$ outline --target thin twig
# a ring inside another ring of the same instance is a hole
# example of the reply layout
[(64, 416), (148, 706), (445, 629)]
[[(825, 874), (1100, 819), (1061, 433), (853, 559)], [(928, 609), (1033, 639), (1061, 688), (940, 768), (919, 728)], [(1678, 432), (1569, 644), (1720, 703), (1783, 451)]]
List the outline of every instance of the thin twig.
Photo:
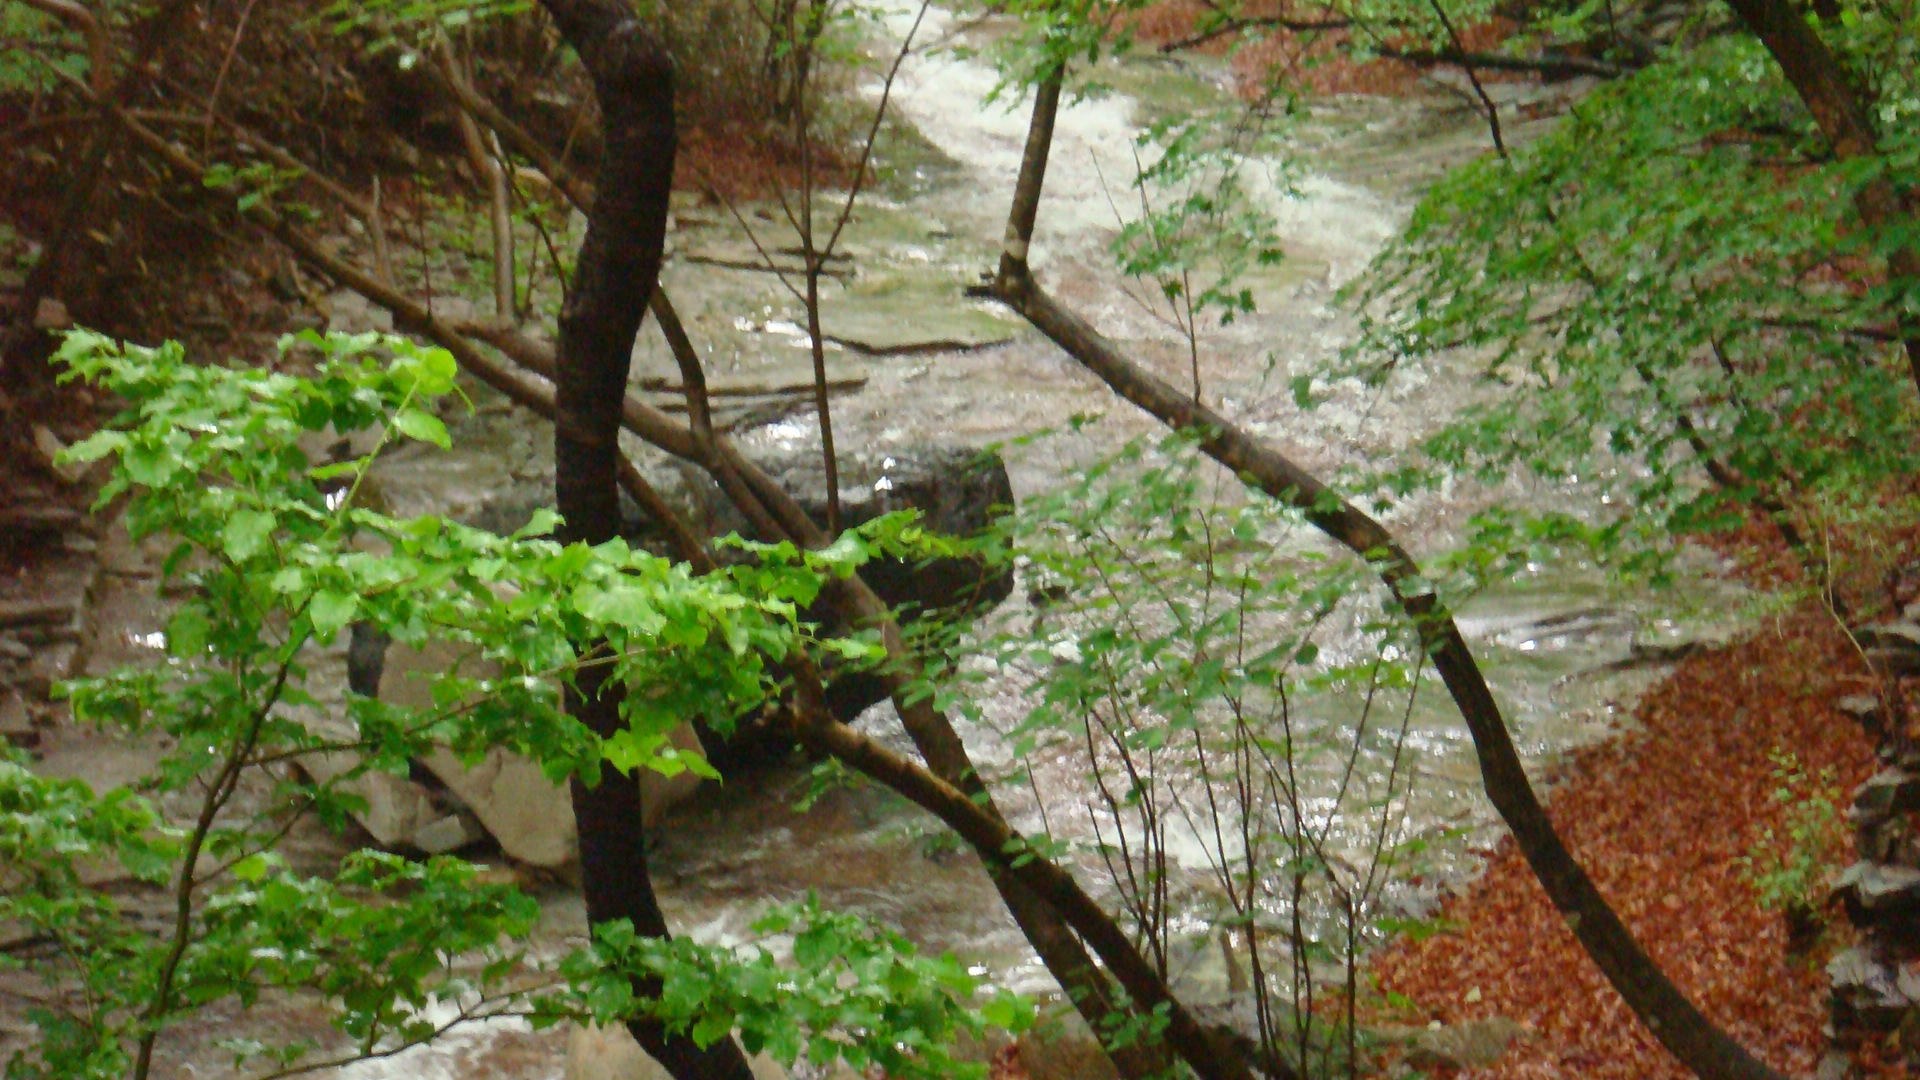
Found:
[(226, 77), (235, 58), (253, 10), (257, 0), (247, 0), (238, 21), (206, 100), (202, 144), (203, 154), (210, 143), (217, 102)]
[(1472, 55), (1465, 48), (1461, 38), (1440, 0), (1429, 0), (1430, 6), (1454, 45), (1454, 51), (1461, 59), (1457, 60), (1484, 108), (1494, 147), (1503, 161), (1510, 158), (1504, 141), (1501, 123), (1496, 106), (1482, 84), (1478, 75), (1476, 63), (1471, 60)]

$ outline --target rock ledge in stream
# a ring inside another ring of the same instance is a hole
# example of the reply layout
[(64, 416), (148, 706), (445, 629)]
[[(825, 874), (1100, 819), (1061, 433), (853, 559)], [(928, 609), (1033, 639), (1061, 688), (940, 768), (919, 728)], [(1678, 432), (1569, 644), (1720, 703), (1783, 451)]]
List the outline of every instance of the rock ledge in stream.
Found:
[[(850, 528), (900, 510), (919, 510), (926, 528), (943, 535), (971, 536), (990, 526), (1014, 502), (1009, 476), (999, 455), (968, 447), (932, 445), (887, 453), (843, 453), (838, 457), (842, 528)], [(1010, 567), (991, 568), (972, 558), (943, 558), (926, 561), (882, 559), (866, 565), (861, 576), (887, 604), (904, 611), (909, 619), (930, 611), (955, 616), (989, 609), (1007, 598), (1013, 586)], [(649, 481), (698, 533), (712, 537), (752, 534), (751, 526), (703, 471), (685, 462), (654, 462), (643, 469)], [(825, 526), (827, 505), (824, 467), (817, 449), (800, 447), (749, 450), (746, 455), (795, 498), (812, 520)], [(503, 535), (523, 527), (537, 510), (553, 506), (551, 478), (523, 482), (487, 502), (466, 523)], [(848, 721), (889, 695), (879, 677), (859, 672), (840, 675), (828, 687), (828, 706)], [(723, 773), (750, 766), (788, 748), (769, 745), (757, 730), (748, 730), (723, 743), (702, 732), (708, 756)], [(669, 550), (664, 532), (622, 494), (623, 533), (630, 542), (663, 554)], [(833, 625), (829, 612), (817, 609), (808, 616)]]
[[(450, 814), (477, 819), (511, 857), (536, 866), (557, 867), (571, 863), (576, 851), (575, 825), (566, 788), (549, 782), (533, 762), (498, 750), (473, 770), (464, 768), (449, 753), (435, 753), (418, 763), (432, 777), (431, 786), (395, 779), (412, 796), (369, 800), (372, 810), (361, 823), (388, 846), (421, 846), (421, 828)], [(1011, 485), (1000, 458), (962, 447), (934, 447), (885, 455), (845, 454), (841, 459), (842, 527), (851, 527), (898, 510), (917, 509), (933, 531), (954, 535), (977, 534), (1013, 503)], [(927, 561), (879, 560), (862, 570), (865, 578), (886, 603), (911, 613), (934, 611), (962, 617), (995, 605), (1012, 592), (1011, 570), (963, 557)], [(424, 682), (413, 675), (447, 670), (464, 660), (448, 650), (396, 650), (358, 626), (348, 656), (349, 684), (355, 691), (398, 703), (424, 705)], [(658, 463), (647, 470), (654, 486), (706, 536), (747, 533), (748, 525), (702, 472)], [(687, 726), (674, 737), (680, 749), (703, 751), (725, 773), (790, 750), (790, 746), (750, 718), (726, 741)], [(816, 452), (784, 450), (749, 454), (819, 522), (825, 519), (824, 469)], [(537, 510), (552, 506), (551, 478), (522, 483), (487, 503), (465, 523), (505, 535), (525, 525)], [(879, 678), (854, 671), (833, 679), (827, 697), (836, 714), (849, 719), (888, 696)], [(669, 779), (647, 774), (641, 780), (649, 825), (691, 794), (699, 782), (689, 774)], [(623, 499), (626, 538), (637, 545), (664, 553), (664, 538), (637, 506)], [(810, 616), (831, 623), (831, 614), (821, 609)]]

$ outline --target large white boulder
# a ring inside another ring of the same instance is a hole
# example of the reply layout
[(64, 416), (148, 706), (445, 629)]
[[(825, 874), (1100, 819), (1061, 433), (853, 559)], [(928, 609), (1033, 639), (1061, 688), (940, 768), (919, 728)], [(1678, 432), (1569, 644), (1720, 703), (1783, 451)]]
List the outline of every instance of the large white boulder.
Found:
[[(517, 754), (495, 749), (472, 768), (465, 767), (454, 754), (441, 748), (420, 761), (499, 843), (503, 852), (516, 860), (546, 868), (569, 865), (577, 857), (577, 830), (567, 786), (552, 783), (537, 764)], [(377, 694), (386, 703), (425, 710), (433, 709), (432, 678), (451, 670), (472, 678), (496, 677), (498, 669), (489, 662), (475, 658), (466, 646), (437, 642), (420, 649), (396, 644), (387, 648)], [(669, 777), (643, 769), (640, 778), (644, 824), (650, 828), (697, 790), (701, 779), (688, 772)], [(672, 733), (672, 744), (681, 751), (701, 753), (702, 748), (691, 726), (683, 723)]]
[[(670, 1074), (643, 1050), (625, 1027), (604, 1028), (597, 1025), (574, 1026), (569, 1038), (567, 1056), (563, 1074), (564, 1080), (671, 1080)], [(749, 1058), (749, 1065), (756, 1080), (788, 1080), (788, 1072), (764, 1053)], [(851, 1071), (842, 1069), (833, 1073), (837, 1079)]]

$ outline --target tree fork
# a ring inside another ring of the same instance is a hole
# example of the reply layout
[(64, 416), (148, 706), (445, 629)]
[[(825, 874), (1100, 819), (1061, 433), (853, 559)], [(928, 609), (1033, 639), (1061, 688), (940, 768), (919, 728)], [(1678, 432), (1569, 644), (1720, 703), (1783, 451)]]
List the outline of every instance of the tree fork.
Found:
[(1196, 432), (1202, 450), (1252, 486), (1301, 512), (1313, 526), (1370, 563), (1418, 632), (1472, 736), (1485, 789), (1546, 892), (1584, 948), (1643, 1024), (1685, 1066), (1708, 1080), (1784, 1080), (1704, 1016), (1641, 947), (1564, 844), (1527, 778), (1498, 706), (1453, 618), (1423, 582), (1417, 564), (1382, 525), (1329, 489), (1313, 475), (1218, 414), (1153, 375), (1095, 329), (1047, 295), (1031, 277), (1028, 260), (1064, 71), (1056, 67), (1040, 81), (998, 273), (989, 290), (1125, 399), (1171, 428)]

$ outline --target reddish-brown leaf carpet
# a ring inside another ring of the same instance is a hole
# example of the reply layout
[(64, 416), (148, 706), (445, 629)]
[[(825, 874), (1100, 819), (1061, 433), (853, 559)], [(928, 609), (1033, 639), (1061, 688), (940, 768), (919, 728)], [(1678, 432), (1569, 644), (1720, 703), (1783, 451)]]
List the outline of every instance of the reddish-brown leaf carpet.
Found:
[[(1846, 793), (1872, 769), (1871, 747), (1851, 722), (1831, 708), (1833, 698), (1865, 689), (1860, 660), (1829, 619), (1809, 615), (1784, 618), (1737, 644), (1690, 658), (1645, 697), (1636, 714), (1644, 730), (1578, 755), (1560, 772), (1548, 806), (1563, 836), (1645, 947), (1697, 1004), (1767, 1062), (1794, 1075), (1810, 1075), (1823, 1049), (1825, 963), (1845, 929), (1831, 930), (1808, 958), (1788, 958), (1782, 918), (1760, 908), (1739, 862), (1767, 826), (1785, 835), (1769, 750), (1789, 750), (1814, 775), (1831, 768), (1836, 782), (1828, 793), (1844, 811)], [(1645, 1080), (1689, 1076), (1643, 1029), (1580, 948), (1513, 847), (1505, 841), (1491, 854), (1487, 873), (1442, 913), (1456, 928), (1423, 941), (1397, 943), (1375, 958), (1381, 988), (1414, 1000), (1423, 1015), (1401, 1019), (1448, 1022), (1505, 1015), (1533, 1031), (1479, 1077)], [(1849, 854), (1837, 838), (1827, 857), (1842, 862)]]

